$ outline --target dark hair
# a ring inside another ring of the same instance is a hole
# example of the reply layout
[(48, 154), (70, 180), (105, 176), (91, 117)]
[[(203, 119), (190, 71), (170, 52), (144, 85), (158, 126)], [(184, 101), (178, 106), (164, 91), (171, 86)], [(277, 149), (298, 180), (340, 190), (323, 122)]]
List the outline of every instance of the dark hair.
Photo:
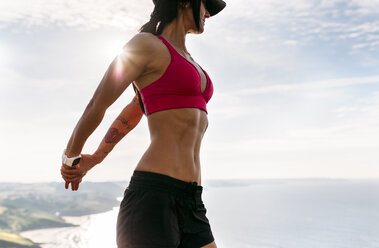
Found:
[(194, 19), (198, 30), (200, 27), (200, 10), (201, 0), (153, 0), (155, 6), (153, 11), (150, 16), (151, 17), (150, 21), (146, 23), (140, 28), (139, 32), (147, 32), (151, 33), (155, 35), (160, 35), (162, 32), (165, 26), (176, 18), (178, 14), (178, 9), (179, 5), (183, 6), (184, 4), (188, 3), (192, 6)]

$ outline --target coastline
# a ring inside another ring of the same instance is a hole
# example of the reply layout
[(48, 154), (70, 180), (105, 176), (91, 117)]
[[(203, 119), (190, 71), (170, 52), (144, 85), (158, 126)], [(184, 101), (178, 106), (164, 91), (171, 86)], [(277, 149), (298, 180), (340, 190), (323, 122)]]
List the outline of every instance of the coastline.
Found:
[[(18, 234), (28, 239), (37, 244), (42, 248), (65, 248), (69, 247), (74, 248), (85, 248), (97, 246), (116, 248), (116, 222), (119, 206), (117, 206), (108, 211), (100, 213), (80, 216), (62, 216), (62, 219), (68, 224), (75, 225), (71, 227), (46, 228), (24, 231)], [(114, 240), (114, 244), (102, 244), (103, 240)], [(109, 226), (114, 226), (114, 229), (108, 230), (101, 229), (104, 225)], [(117, 197), (117, 201), (121, 201), (124, 197)], [(105, 235), (108, 238), (104, 238)]]
[(31, 240), (35, 243), (40, 245), (41, 248), (61, 247), (56, 243), (56, 237), (60, 235), (60, 236), (64, 235), (65, 236), (70, 233), (75, 232), (75, 229), (82, 224), (89, 220), (90, 214), (89, 215), (77, 217), (65, 216), (62, 217), (66, 223), (76, 225), (72, 227), (54, 228), (46, 228), (30, 230), (19, 233), (21, 236)]
[[(309, 247), (328, 247), (332, 244), (334, 248), (358, 247), (373, 248), (379, 248), (379, 216), (377, 212), (379, 205), (379, 181), (333, 180), (305, 180), (257, 180), (249, 182), (243, 181), (239, 183), (231, 182), (224, 184), (217, 182), (211, 186), (206, 185), (203, 198), (216, 242), (219, 247), (263, 248), (282, 247), (300, 248)], [(115, 231), (118, 208), (113, 208), (113, 211), (79, 217), (68, 217), (67, 221), (83, 224), (68, 232), (66, 227), (57, 231), (44, 229), (41, 234), (56, 239), (50, 243), (41, 244), (41, 248), (94, 248), (103, 247), (116, 248), (115, 240), (116, 236)], [(236, 203), (240, 203), (236, 212)], [(229, 200), (224, 200), (227, 195)], [(73, 242), (67, 243), (67, 239)]]

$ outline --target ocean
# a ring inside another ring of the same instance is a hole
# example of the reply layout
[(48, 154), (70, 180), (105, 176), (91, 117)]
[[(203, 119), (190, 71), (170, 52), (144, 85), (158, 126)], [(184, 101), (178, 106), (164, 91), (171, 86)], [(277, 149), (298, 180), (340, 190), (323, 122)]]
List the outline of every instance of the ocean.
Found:
[[(312, 179), (286, 179), (280, 180), (244, 180), (222, 181), (207, 181), (203, 183), (204, 190), (203, 199), (218, 248), (379, 248), (379, 180), (346, 180)], [(115, 235), (116, 221), (119, 207), (115, 207), (113, 210), (103, 213), (79, 217), (65, 217), (67, 222), (81, 225), (77, 227), (44, 229), (25, 232), (21, 234), (37, 243), (43, 243), (42, 248), (116, 248)]]

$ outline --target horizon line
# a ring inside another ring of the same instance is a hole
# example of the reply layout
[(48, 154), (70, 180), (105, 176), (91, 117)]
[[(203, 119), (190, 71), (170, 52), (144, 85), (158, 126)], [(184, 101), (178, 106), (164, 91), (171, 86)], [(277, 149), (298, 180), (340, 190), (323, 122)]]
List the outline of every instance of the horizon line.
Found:
[[(365, 177), (359, 178), (327, 177), (284, 177), (260, 178), (223, 178), (205, 179), (201, 180), (205, 182), (216, 181), (237, 181), (235, 180), (244, 181), (271, 181), (276, 180), (274, 181), (283, 180), (314, 180), (337, 181), (374, 181), (378, 180), (379, 182), (379, 177)], [(26, 182), (6, 181), (0, 181), (0, 184), (39, 184), (60, 183), (64, 184), (64, 181), (32, 181)], [(90, 180), (92, 181), (85, 181), (80, 184), (91, 183), (113, 183), (128, 182), (131, 180), (102, 180), (96, 181)]]

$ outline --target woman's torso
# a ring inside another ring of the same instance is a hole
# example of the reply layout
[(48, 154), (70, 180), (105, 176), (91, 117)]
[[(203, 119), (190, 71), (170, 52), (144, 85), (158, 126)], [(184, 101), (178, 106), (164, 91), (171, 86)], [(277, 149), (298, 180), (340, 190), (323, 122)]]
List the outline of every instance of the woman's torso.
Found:
[[(200, 153), (200, 148), (202, 139), (208, 125), (207, 113), (203, 110), (198, 108), (174, 108), (161, 111), (155, 112), (147, 116), (151, 142), (148, 148), (137, 165), (136, 170), (149, 171), (164, 174), (184, 181), (191, 182), (195, 181), (201, 186)], [(155, 82), (164, 75), (172, 60), (172, 56), (167, 45), (157, 37), (153, 35), (147, 35), (155, 49), (151, 60), (146, 70), (134, 83), (140, 91), (147, 86)], [(190, 63), (196, 68), (201, 78), (201, 92), (205, 91), (207, 87), (207, 77), (201, 68), (188, 56), (177, 53), (176, 58), (186, 59)], [(171, 46), (177, 52), (176, 48)]]

